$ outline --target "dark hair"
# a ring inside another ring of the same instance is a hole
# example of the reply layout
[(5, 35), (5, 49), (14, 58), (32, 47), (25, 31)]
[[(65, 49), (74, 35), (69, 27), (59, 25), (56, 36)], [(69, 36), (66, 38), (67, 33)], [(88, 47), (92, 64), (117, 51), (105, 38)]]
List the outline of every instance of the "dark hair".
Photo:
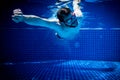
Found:
[(64, 22), (64, 16), (68, 16), (71, 12), (72, 11), (68, 8), (62, 8), (58, 10), (57, 14), (57, 18), (58, 18), (60, 22)]

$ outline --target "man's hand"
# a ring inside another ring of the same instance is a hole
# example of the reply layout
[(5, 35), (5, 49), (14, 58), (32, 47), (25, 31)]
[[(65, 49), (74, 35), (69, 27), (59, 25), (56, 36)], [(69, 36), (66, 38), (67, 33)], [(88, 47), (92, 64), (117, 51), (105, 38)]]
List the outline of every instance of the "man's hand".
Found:
[(24, 18), (23, 15), (22, 11), (20, 10), (22, 9), (17, 9), (13, 10), (12, 20), (17, 23), (22, 22)]
[(82, 0), (73, 0), (73, 5), (74, 13), (75, 13), (77, 17), (82, 17), (82, 15), (83, 17), (82, 12), (78, 3), (82, 2), (80, 1)]
[(13, 9), (13, 14), (16, 15), (23, 15), (22, 11), (20, 10), (22, 9), (15, 9), (14, 11)]

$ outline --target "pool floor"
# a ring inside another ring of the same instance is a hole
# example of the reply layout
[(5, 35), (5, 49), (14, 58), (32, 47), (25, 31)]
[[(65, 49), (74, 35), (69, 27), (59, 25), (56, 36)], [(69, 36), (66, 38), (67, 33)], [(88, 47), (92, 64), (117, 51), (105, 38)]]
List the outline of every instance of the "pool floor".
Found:
[(1, 68), (0, 75), (1, 73), (0, 80), (120, 80), (120, 62), (105, 61), (101, 61), (83, 60), (46, 60), (48, 61), (31, 62), (20, 62), (16, 63), (8, 62), (0, 64), (0, 70)]

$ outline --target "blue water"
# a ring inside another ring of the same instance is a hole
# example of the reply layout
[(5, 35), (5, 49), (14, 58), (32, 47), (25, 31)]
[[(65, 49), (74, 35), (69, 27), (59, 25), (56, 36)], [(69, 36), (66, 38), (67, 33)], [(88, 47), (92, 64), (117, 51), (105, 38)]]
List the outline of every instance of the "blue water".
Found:
[[(120, 18), (119, 14), (120, 12), (117, 0), (116, 1), (110, 0), (88, 0), (84, 1), (80, 4), (84, 17), (84, 19), (78, 35), (72, 40), (62, 40), (58, 39), (55, 35), (55, 31), (42, 27), (31, 26), (24, 23), (20, 23), (16, 24), (11, 20), (12, 10), (16, 8), (21, 8), (24, 14), (32, 14), (47, 18), (54, 17), (53, 12), (57, 9), (55, 4), (56, 0), (49, 0), (51, 1), (46, 0), (42, 1), (42, 0), (11, 1), (7, 0), (11, 3), (6, 3), (10, 6), (4, 8), (6, 9), (2, 12), (3, 17), (2, 22), (3, 24), (0, 23), (0, 63), (0, 70), (1, 68), (0, 74), (2, 74), (2, 77), (0, 77), (0, 80), (56, 80), (110, 80), (120, 80), (119, 72), (120, 60), (120, 56), (119, 51), (120, 53), (120, 47), (119, 43), (120, 39), (120, 29), (119, 18)], [(71, 6), (71, 4), (68, 5)]]

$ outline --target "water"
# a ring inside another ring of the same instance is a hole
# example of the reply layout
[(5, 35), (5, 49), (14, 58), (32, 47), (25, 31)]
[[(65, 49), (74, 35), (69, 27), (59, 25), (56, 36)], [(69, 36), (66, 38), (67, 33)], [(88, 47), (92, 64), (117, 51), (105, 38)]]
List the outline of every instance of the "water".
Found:
[[(119, 14), (118, 3), (117, 1), (99, 0), (101, 1), (95, 0), (87, 0), (82, 2), (81, 5), (84, 17), (84, 20), (80, 29), (80, 31), (76, 38), (72, 40), (61, 40), (57, 38), (54, 34), (55, 33), (54, 31), (47, 28), (42, 27), (38, 27), (27, 25), (23, 23), (15, 24), (11, 19), (12, 10), (19, 7), (23, 10), (24, 14), (32, 14), (48, 18), (55, 18), (56, 15), (52, 13), (57, 9), (57, 8), (55, 4), (55, 0), (50, 1), (44, 0), (44, 2), (42, 1), (34, 0), (36, 1), (29, 0), (28, 1), (19, 3), (19, 0), (15, 5), (14, 1), (9, 8), (5, 9), (4, 12), (7, 12), (2, 16), (4, 17), (0, 29), (0, 40), (1, 38), (0, 45), (0, 63), (0, 69), (1, 69), (0, 73), (1, 75), (0, 80), (10, 80), (8, 79), (15, 80), (106, 80), (119, 80), (120, 76), (118, 75), (120, 74), (119, 70), (120, 62), (119, 64), (120, 58), (119, 49), (120, 33), (119, 18), (120, 18)], [(67, 5), (71, 7), (71, 4)]]

